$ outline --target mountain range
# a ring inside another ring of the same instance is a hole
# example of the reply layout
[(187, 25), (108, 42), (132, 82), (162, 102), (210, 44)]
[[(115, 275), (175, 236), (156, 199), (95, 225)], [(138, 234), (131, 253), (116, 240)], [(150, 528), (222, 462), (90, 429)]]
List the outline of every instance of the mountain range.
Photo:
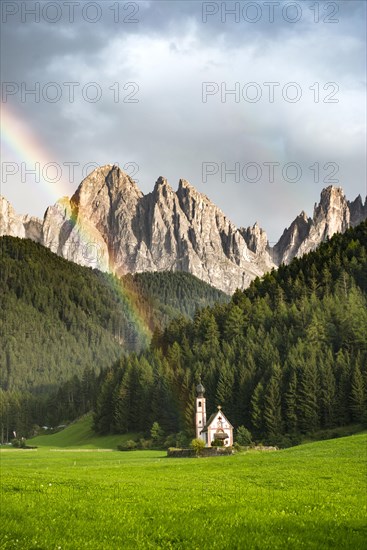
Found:
[(237, 228), (207, 196), (199, 192), (184, 179), (180, 179), (177, 192), (173, 190), (165, 178), (159, 177), (152, 192), (144, 195), (132, 179), (115, 165), (106, 165), (95, 170), (83, 180), (71, 198), (63, 197), (46, 210), (43, 220), (27, 215), (18, 215), (5, 197), (0, 197), (0, 236), (6, 235), (34, 240), (66, 259), (82, 265), (114, 273), (119, 276), (129, 273), (164, 271), (185, 271), (229, 294), (240, 288), (247, 288), (253, 279), (278, 266), (315, 249), (322, 242), (336, 233), (357, 225), (367, 217), (367, 198), (363, 204), (361, 196), (349, 203), (341, 187), (328, 186), (321, 193), (320, 202), (315, 205), (312, 219), (302, 211), (284, 232), (274, 247), (270, 247), (266, 233), (257, 223), (250, 227)]

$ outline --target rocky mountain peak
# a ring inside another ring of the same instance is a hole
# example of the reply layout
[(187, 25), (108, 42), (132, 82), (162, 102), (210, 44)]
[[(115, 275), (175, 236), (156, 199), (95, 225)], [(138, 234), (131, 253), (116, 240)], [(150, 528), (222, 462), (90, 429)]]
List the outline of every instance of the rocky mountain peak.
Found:
[(43, 221), (27, 216), (18, 216), (6, 199), (0, 197), (0, 235), (9, 235), (36, 240), (63, 257), (79, 264), (114, 272), (118, 275), (128, 272), (171, 270), (187, 271), (230, 294), (237, 288), (246, 288), (252, 280), (282, 262), (287, 263), (293, 258), (311, 250), (336, 231), (343, 231), (352, 224), (356, 224), (367, 217), (367, 200), (364, 204), (359, 196), (351, 203), (347, 203), (342, 189), (330, 186), (322, 191), (320, 201), (315, 207), (312, 220), (303, 210), (285, 231), (273, 250), (269, 246), (266, 233), (257, 222), (246, 228), (238, 229), (208, 197), (197, 190), (186, 180), (180, 178), (178, 190), (174, 192), (165, 177), (159, 177), (152, 192), (144, 195), (133, 180), (117, 166), (109, 164), (96, 169), (83, 180), (71, 199), (65, 196), (47, 209)]
[(0, 196), (0, 236), (6, 235), (10, 235), (21, 238), (25, 238), (25, 231), (22, 219), (22, 217), (17, 215), (10, 203), (4, 197)]
[(331, 197), (344, 197), (344, 192), (342, 188), (343, 187), (338, 187), (331, 185), (328, 186), (322, 189), (320, 196), (320, 202), (323, 202), (323, 200), (326, 196), (326, 198)]
[(12, 206), (6, 198), (0, 195), (0, 236), (9, 235), (20, 238), (28, 238), (41, 243), (42, 225), (42, 221), (38, 218), (27, 215), (18, 215), (15, 211)]
[(165, 198), (174, 193), (174, 192), (170, 185), (169, 184), (167, 179), (162, 176), (161, 176), (157, 179), (153, 192), (154, 194), (162, 196)]
[(350, 214), (346, 198), (341, 187), (330, 186), (322, 190), (319, 205), (315, 204), (313, 218), (313, 226), (311, 229), (310, 238), (314, 240), (321, 238), (321, 241), (331, 236), (337, 232), (343, 232), (350, 226)]
[(303, 209), (300, 214), (297, 217), (297, 219), (300, 219), (306, 222), (309, 220), (309, 219), (305, 211)]
[(137, 198), (141, 198), (142, 194), (137, 185), (132, 178), (115, 165), (107, 165), (97, 168), (82, 181), (72, 198), (71, 202), (81, 208), (93, 204), (98, 207), (100, 201), (109, 196), (112, 202), (118, 195), (128, 195)]
[(246, 228), (240, 228), (239, 230), (244, 238), (249, 249), (256, 254), (264, 254), (268, 249), (269, 245), (267, 235), (265, 231), (260, 227), (257, 220), (254, 225)]
[(320, 200), (318, 206), (315, 202), (315, 208), (321, 207), (326, 211), (332, 208), (337, 208), (346, 203), (346, 200), (343, 189), (341, 187), (337, 187), (330, 185), (322, 190), (320, 196)]
[(178, 189), (186, 189), (189, 191), (197, 193), (199, 192), (185, 179), (181, 178), (180, 177), (179, 182)]
[(204, 194), (200, 192), (186, 180), (180, 178), (178, 189), (176, 193), (179, 201), (180, 207), (190, 221), (197, 220), (197, 223), (204, 216), (210, 216), (216, 219), (218, 224), (223, 222), (231, 225), (234, 229), (236, 227), (228, 221), (224, 213)]
[[(274, 260), (278, 265), (281, 263), (288, 263), (295, 257), (300, 257), (304, 254), (315, 249), (320, 243), (331, 237), (337, 232), (344, 232), (351, 224), (351, 214), (350, 203), (348, 203), (341, 187), (329, 186), (322, 190), (319, 203), (315, 203), (313, 215), (312, 219), (308, 218), (304, 211), (294, 220), (289, 228), (285, 230), (279, 241), (274, 247)], [(367, 211), (363, 218), (364, 212), (360, 210), (360, 204), (358, 200), (354, 208), (355, 212), (355, 219), (361, 221), (367, 216)]]
[(354, 201), (350, 202), (348, 200), (348, 205), (350, 213), (350, 223), (352, 227), (357, 225), (367, 218), (367, 196), (364, 205), (360, 194)]
[(296, 256), (301, 245), (307, 237), (309, 233), (311, 221), (303, 210), (295, 219), (288, 228), (285, 229), (280, 239), (273, 248), (273, 260), (278, 266), (282, 263), (288, 263)]

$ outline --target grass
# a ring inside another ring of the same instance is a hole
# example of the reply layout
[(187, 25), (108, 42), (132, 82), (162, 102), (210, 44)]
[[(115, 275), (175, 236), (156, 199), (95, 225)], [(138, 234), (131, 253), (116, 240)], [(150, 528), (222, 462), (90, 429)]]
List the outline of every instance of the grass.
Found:
[(199, 459), (169, 459), (160, 451), (109, 452), (105, 453), (76, 451), (60, 452), (44, 447), (36, 450), (10, 450), (1, 452), (2, 489), (1, 493), (2, 535), (0, 547), (4, 549), (64, 550), (101, 549), (215, 549), (219, 550), (268, 549), (331, 549), (336, 550), (365, 548), (366, 534), (366, 433), (348, 437), (308, 444), (272, 453), (251, 452), (227, 457)]
[(59, 448), (96, 449), (117, 449), (117, 445), (129, 439), (135, 439), (139, 437), (139, 434), (116, 435), (97, 436), (92, 429), (92, 415), (86, 415), (76, 422), (71, 424), (64, 429), (54, 434), (41, 435), (28, 440), (27, 444), (38, 447)]

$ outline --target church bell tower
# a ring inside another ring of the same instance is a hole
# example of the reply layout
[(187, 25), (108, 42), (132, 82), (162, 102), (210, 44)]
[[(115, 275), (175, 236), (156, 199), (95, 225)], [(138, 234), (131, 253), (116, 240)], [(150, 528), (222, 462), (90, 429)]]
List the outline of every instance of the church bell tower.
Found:
[(200, 382), (196, 387), (196, 395), (197, 393), (196, 402), (196, 413), (195, 417), (196, 431), (196, 438), (202, 439), (206, 442), (206, 434), (200, 434), (204, 428), (206, 424), (206, 400), (204, 396), (205, 390), (204, 386)]

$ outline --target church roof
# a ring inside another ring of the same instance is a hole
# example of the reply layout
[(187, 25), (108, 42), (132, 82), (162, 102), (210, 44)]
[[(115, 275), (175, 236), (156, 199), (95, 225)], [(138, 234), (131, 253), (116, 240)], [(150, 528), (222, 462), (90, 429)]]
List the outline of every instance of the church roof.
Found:
[(225, 415), (222, 410), (218, 410), (218, 411), (212, 414), (207, 421), (202, 431), (202, 433), (205, 433), (213, 422), (219, 413), (220, 413), (224, 420), (225, 419), (227, 423), (228, 421), (229, 426), (233, 429), (233, 427)]
[(206, 432), (208, 427), (210, 426), (216, 416), (217, 413), (213, 413), (207, 421), (202, 432)]

